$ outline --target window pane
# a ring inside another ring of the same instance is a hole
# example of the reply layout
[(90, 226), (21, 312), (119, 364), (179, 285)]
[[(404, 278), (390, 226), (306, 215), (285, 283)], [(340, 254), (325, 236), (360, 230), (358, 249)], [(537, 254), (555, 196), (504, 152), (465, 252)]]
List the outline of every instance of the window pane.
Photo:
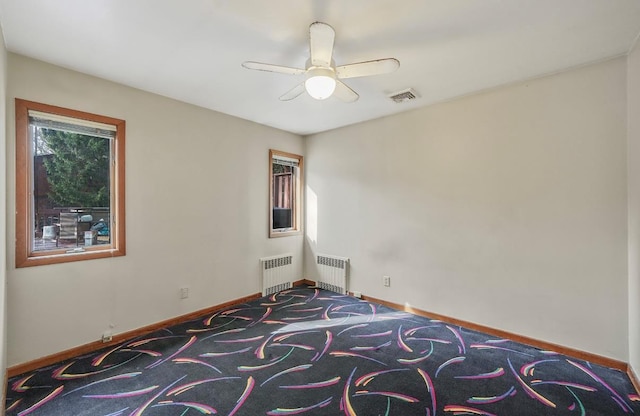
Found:
[(66, 129), (59, 126), (54, 129), (41, 127), (41, 123), (32, 122), (30, 129), (33, 145), (33, 204), (35, 219), (33, 231), (32, 250), (37, 251), (68, 249), (87, 246), (111, 244), (110, 228), (111, 184), (112, 139), (81, 134), (74, 132), (79, 130), (70, 126)]
[(273, 176), (272, 180), (273, 184), (273, 229), (287, 229), (292, 227), (293, 222), (293, 218), (294, 184), (294, 167), (280, 164), (278, 161), (273, 161)]
[(302, 230), (300, 226), (301, 210), (302, 205), (301, 200), (303, 161), (302, 156), (279, 151), (271, 149), (269, 153), (270, 173), (270, 185), (269, 218), (270, 222), (269, 237), (279, 237), (298, 233)]
[(125, 204), (125, 120), (20, 99), (16, 97), (16, 207), (15, 264), (17, 268), (122, 256), (126, 255)]

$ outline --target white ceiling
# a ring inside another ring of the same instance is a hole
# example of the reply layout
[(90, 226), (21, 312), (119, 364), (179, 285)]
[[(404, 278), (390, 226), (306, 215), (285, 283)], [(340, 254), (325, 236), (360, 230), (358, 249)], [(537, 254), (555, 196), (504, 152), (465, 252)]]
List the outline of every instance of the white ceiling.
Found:
[[(8, 50), (68, 68), (270, 126), (305, 135), (400, 112), (497, 86), (515, 82), (627, 53), (640, 33), (640, 0), (187, 0), (0, 0), (0, 21)], [(280, 102), (278, 97), (302, 81), (304, 77), (246, 70), (240, 66), (243, 61), (249, 60), (303, 68), (308, 57), (308, 27), (314, 20), (331, 24), (336, 32), (334, 58), (337, 65), (380, 58), (395, 57), (401, 62), (400, 69), (392, 74), (344, 80), (361, 98), (354, 103), (345, 103), (333, 98), (317, 102), (305, 94), (292, 101)], [(422, 96), (414, 101), (396, 105), (386, 95), (411, 87)]]

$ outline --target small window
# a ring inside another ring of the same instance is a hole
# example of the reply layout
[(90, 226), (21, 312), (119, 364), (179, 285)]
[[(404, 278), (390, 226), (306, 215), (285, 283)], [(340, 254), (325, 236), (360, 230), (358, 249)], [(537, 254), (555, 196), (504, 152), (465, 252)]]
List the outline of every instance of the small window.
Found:
[(270, 225), (269, 237), (277, 237), (294, 234), (301, 231), (302, 172), (303, 164), (303, 160), (302, 156), (287, 153), (274, 150), (270, 150), (269, 156), (270, 172), (270, 205), (269, 209)]
[(16, 267), (23, 267), (125, 255), (124, 204), (124, 154), (125, 122), (121, 120), (23, 100), (16, 98)]

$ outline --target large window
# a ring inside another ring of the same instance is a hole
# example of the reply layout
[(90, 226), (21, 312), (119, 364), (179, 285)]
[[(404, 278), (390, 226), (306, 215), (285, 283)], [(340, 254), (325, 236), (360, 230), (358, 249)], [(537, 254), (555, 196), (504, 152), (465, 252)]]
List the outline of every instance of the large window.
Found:
[(270, 224), (269, 237), (278, 237), (300, 232), (301, 228), (302, 175), (303, 161), (302, 156), (287, 153), (274, 150), (270, 150), (269, 154), (270, 174), (270, 205), (269, 210)]
[(125, 255), (124, 202), (124, 156), (125, 122), (121, 120), (43, 104), (16, 99), (16, 267), (22, 267)]

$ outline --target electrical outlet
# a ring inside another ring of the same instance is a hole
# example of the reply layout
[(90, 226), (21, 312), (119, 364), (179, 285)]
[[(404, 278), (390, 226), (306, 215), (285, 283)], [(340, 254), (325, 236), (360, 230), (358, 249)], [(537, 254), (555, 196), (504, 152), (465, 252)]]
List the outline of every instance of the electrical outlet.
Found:
[(353, 291), (353, 296), (356, 298), (362, 298), (362, 293), (358, 291)]
[(102, 342), (105, 343), (111, 342), (113, 338), (112, 333), (111, 331), (105, 331), (102, 336)]
[(182, 287), (180, 290), (180, 298), (183, 299), (187, 299), (189, 296), (189, 288), (187, 287)]
[(386, 287), (390, 287), (390, 282), (391, 284), (390, 277), (391, 276), (383, 276), (383, 285)]

